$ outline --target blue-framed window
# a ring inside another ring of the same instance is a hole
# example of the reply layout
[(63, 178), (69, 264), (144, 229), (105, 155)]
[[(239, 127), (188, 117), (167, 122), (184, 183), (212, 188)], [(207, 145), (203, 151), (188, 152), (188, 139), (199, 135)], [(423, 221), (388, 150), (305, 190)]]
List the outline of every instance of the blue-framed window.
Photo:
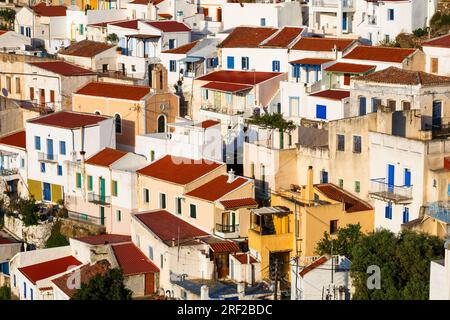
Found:
[(41, 150), (41, 140), (39, 136), (35, 136), (34, 138), (35, 146), (35, 150)]
[(59, 149), (60, 149), (59, 151), (61, 155), (66, 155), (66, 145), (65, 141), (60, 141), (59, 144)]
[(266, 18), (260, 18), (260, 25), (262, 26), (266, 26)]
[(366, 114), (366, 97), (361, 96), (360, 98), (359, 96), (359, 115), (361, 116)]
[(230, 69), (234, 69), (234, 56), (227, 56), (227, 68)]
[(24, 298), (27, 298), (27, 287), (26, 282), (23, 282), (23, 290)]
[(341, 134), (337, 134), (337, 150), (340, 151), (345, 151), (345, 136)]
[(26, 35), (27, 37), (31, 37), (31, 27), (26, 27)]
[(169, 63), (169, 71), (172, 72), (176, 72), (176, 60), (170, 60)]
[(403, 214), (403, 223), (405, 223), (409, 222), (409, 209), (408, 207), (404, 207)]
[(389, 9), (387, 10), (388, 16), (388, 21), (394, 21), (394, 9)]
[(171, 49), (175, 48), (175, 39), (169, 39), (169, 49)]
[(148, 246), (149, 259), (152, 260), (153, 260), (153, 248), (152, 246)]
[(24, 26), (21, 26), (20, 29), (20, 34), (25, 35), (25, 30)]
[(447, 187), (448, 191), (447, 189), (447, 194), (450, 198), (450, 184), (448, 184), (448, 189)]
[(41, 162), (40, 165), (40, 171), (43, 173), (47, 172), (46, 171), (45, 163), (43, 162)]
[(30, 288), (30, 300), (33, 300), (33, 288)]
[(322, 170), (321, 173), (321, 183), (328, 183), (328, 172), (324, 170)]
[(385, 208), (385, 218), (388, 219), (392, 220), (392, 204), (390, 203), (388, 203)]
[(272, 63), (272, 71), (275, 72), (279, 72), (280, 70), (280, 61), (278, 60), (273, 60)]
[(241, 69), (244, 70), (248, 70), (249, 68), (249, 57), (242, 57), (241, 60)]
[(321, 105), (317, 104), (316, 107), (316, 118), (319, 119), (327, 119), (327, 107), (325, 105)]
[(411, 170), (406, 168), (404, 170), (404, 185), (409, 187), (410, 185), (411, 187)]
[(62, 176), (62, 166), (61, 165), (57, 165), (57, 174), (58, 176)]
[(294, 64), (292, 68), (292, 76), (297, 79), (299, 79), (301, 74), (300, 73), (300, 65), (296, 64)]

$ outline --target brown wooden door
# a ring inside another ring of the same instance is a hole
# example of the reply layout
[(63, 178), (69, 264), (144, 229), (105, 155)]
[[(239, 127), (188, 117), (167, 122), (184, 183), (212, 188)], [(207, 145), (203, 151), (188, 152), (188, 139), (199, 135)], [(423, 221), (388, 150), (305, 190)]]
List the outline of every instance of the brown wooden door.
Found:
[(39, 103), (42, 105), (46, 104), (45, 103), (45, 90), (43, 89), (39, 89)]
[(344, 74), (344, 85), (350, 85), (350, 74)]
[(150, 295), (154, 293), (154, 274), (152, 273), (146, 273), (145, 276), (145, 295)]
[(229, 272), (229, 266), (228, 253), (215, 253), (215, 258), (216, 266), (218, 274), (218, 278), (224, 278), (228, 276)]
[(222, 21), (222, 8), (218, 8), (217, 11), (217, 21), (220, 22)]
[(431, 58), (431, 72), (434, 73), (438, 73), (438, 60), (439, 62), (438, 58)]
[(30, 100), (34, 100), (34, 88), (32, 87), (30, 87), (30, 93), (29, 91), (30, 95)]
[(50, 90), (50, 102), (54, 103), (55, 101), (55, 92), (54, 90)]
[(209, 9), (207, 8), (203, 8), (203, 11), (204, 17), (208, 17), (209, 13)]

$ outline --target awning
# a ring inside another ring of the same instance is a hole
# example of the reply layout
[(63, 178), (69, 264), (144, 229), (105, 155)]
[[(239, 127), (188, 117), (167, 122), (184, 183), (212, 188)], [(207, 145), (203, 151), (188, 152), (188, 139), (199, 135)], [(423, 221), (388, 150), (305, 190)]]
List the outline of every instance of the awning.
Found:
[(327, 62), (333, 61), (334, 60), (330, 59), (312, 58), (305, 58), (301, 59), (288, 62), (291, 64), (295, 64), (310, 65), (321, 65)]
[(205, 60), (204, 59), (200, 57), (185, 57), (187, 58), (180, 59), (179, 62), (191, 62), (189, 63), (197, 62)]
[(143, 39), (154, 39), (162, 37), (158, 35), (136, 34), (133, 34), (131, 35), (126, 35), (124, 36), (128, 38)]
[(375, 69), (377, 67), (373, 65), (367, 65), (348, 63), (337, 63), (335, 64), (330, 66), (325, 69), (325, 71), (331, 72), (344, 73), (350, 73), (363, 74)]
[(209, 89), (214, 91), (227, 92), (233, 93), (242, 91), (249, 90), (253, 87), (250, 85), (239, 84), (222, 82), (214, 82), (214, 81), (206, 84), (202, 86), (202, 88)]

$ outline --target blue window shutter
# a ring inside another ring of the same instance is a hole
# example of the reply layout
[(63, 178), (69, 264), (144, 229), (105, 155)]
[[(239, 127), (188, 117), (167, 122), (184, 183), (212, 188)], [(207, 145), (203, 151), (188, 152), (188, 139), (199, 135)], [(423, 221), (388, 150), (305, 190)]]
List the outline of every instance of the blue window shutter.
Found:
[(359, 100), (360, 104), (359, 102), (359, 115), (362, 116), (360, 115), (365, 115), (366, 113), (366, 98), (364, 97), (360, 97)]
[(404, 172), (404, 185), (407, 186), (411, 186), (411, 171), (409, 169), (405, 169)]
[(450, 184), (448, 184), (448, 189), (447, 193), (450, 198)]
[(405, 207), (404, 206), (403, 215), (403, 223), (405, 223), (409, 222), (409, 208)]
[(232, 56), (228, 56), (227, 59), (227, 68), (230, 69), (234, 69), (234, 57)]
[(41, 143), (40, 138), (39, 136), (35, 136), (35, 148), (36, 150), (40, 150), (41, 148)]
[(45, 163), (41, 162), (40, 167), (42, 173), (45, 173), (46, 169), (45, 167)]
[(62, 176), (62, 167), (63, 166), (59, 165), (57, 167), (57, 175)]
[(24, 26), (21, 26), (20, 28), (20, 32), (23, 36), (24, 34)]
[(62, 155), (66, 155), (66, 145), (65, 141), (60, 141), (60, 154)]
[(316, 118), (319, 119), (326, 119), (326, 106), (324, 105), (316, 105)]

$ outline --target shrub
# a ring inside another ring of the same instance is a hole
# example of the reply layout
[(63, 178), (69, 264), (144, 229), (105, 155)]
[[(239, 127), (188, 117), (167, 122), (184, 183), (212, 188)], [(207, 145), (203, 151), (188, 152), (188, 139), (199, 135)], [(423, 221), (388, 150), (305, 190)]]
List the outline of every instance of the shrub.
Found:
[(62, 234), (61, 233), (61, 221), (56, 221), (52, 228), (50, 237), (47, 239), (46, 244), (46, 248), (60, 247), (69, 245), (69, 242), (67, 238)]
[(11, 288), (5, 285), (1, 287), (0, 288), (0, 300), (10, 300), (11, 298)]

